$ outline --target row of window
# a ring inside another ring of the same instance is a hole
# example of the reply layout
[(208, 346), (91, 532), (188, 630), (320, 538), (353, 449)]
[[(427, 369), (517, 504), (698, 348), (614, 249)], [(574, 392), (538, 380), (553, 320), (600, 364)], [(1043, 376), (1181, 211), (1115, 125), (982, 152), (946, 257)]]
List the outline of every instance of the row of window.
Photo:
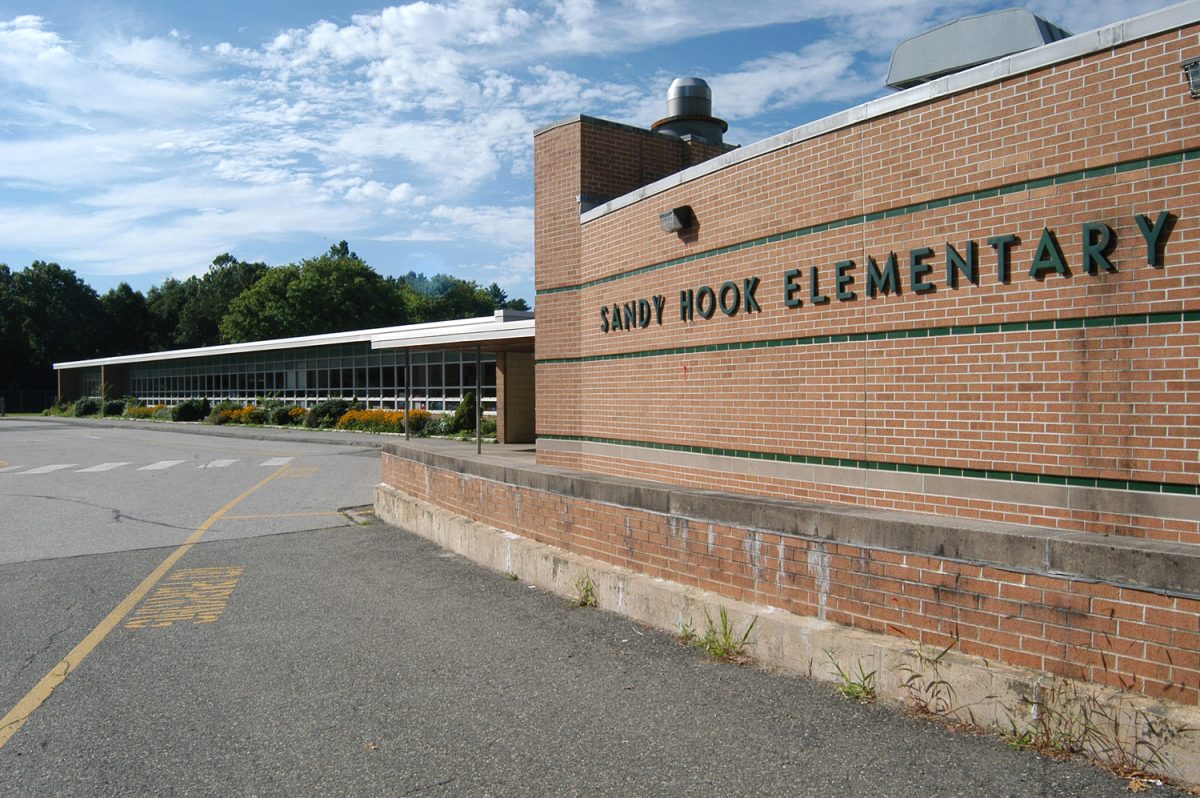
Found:
[[(285, 352), (213, 357), (135, 364), (129, 367), (129, 392), (148, 403), (172, 404), (191, 398), (244, 401), (270, 397), (305, 407), (330, 398), (354, 399), (371, 408), (403, 409), (407, 381), (412, 405), (436, 412), (453, 412), (465, 393), (476, 390), (476, 362), (474, 352), (413, 352), (410, 366), (406, 367), (404, 353), (390, 350), (370, 351), (367, 344)], [(480, 356), (483, 411), (495, 412), (496, 366), (494, 355)], [(83, 396), (99, 394), (99, 368), (82, 370), (81, 387)]]

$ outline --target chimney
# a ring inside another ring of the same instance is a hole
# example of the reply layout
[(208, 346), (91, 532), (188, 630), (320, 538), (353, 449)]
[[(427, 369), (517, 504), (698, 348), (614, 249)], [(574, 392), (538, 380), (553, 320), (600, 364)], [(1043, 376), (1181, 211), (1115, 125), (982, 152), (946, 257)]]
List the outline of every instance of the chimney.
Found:
[(726, 122), (712, 116), (712, 98), (710, 86), (703, 79), (696, 77), (680, 77), (672, 82), (668, 91), (667, 117), (656, 122), (650, 127), (653, 131), (685, 141), (695, 139), (714, 145), (723, 145), (723, 133), (729, 128)]

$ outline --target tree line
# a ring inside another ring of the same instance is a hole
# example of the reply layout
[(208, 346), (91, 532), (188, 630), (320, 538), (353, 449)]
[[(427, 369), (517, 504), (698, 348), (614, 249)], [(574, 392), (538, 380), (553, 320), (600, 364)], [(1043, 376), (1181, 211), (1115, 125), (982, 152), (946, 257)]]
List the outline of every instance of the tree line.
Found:
[(71, 270), (41, 260), (18, 272), (0, 263), (0, 390), (56, 388), (51, 363), (93, 358), (481, 316), (502, 308), (528, 310), (525, 299), (510, 299), (495, 282), (488, 286), (442, 274), (431, 277), (412, 272), (402, 277), (384, 277), (341, 242), (320, 256), (278, 266), (242, 261), (226, 253), (215, 258), (205, 274), (181, 280), (170, 278), (142, 294), (123, 282), (101, 296)]

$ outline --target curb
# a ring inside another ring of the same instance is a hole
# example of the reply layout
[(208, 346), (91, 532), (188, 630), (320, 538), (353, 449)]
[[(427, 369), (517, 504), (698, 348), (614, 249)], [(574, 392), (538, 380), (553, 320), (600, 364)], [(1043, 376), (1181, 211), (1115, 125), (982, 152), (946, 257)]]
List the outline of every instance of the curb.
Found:
[(586, 575), (594, 583), (598, 606), (676, 635), (685, 623), (695, 626), (724, 609), (739, 634), (757, 617), (750, 645), (753, 658), (763, 666), (821, 681), (842, 683), (837, 669), (848, 675), (873, 674), (878, 698), (923, 712), (1005, 733), (1046, 730), (1048, 720), (1062, 724), (1098, 723), (1103, 733), (1087, 740), (1089, 754), (1100, 760), (1112, 759), (1114, 749), (1155, 756), (1138, 769), (1161, 771), (1176, 784), (1200, 784), (1200, 709), (997, 663), (953, 651), (939, 652), (897, 638), (850, 628), (770, 607), (745, 603), (578, 555), (470, 520), (408, 496), (381, 483), (375, 490), (375, 513), (381, 521), (430, 540), (481, 565), (566, 597), (575, 598), (577, 580)]

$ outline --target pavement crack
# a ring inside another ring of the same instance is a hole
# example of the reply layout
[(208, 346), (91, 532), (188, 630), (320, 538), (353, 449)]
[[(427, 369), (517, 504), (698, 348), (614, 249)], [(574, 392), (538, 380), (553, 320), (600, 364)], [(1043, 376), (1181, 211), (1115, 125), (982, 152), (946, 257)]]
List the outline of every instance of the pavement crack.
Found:
[(447, 779), (418, 786), (407, 792), (400, 794), (399, 798), (407, 798), (413, 796), (430, 789), (450, 785), (456, 781), (458, 777), (452, 777)]
[[(54, 644), (55, 638), (59, 635), (72, 628), (68, 625), (51, 633), (43, 647), (30, 655), (16, 672), (19, 674), (26, 670), (36, 659), (50, 649)], [(75, 606), (72, 604), (72, 608), (68, 608), (68, 612)]]
[(156, 520), (143, 518), (122, 513), (119, 509), (103, 505), (65, 497), (36, 494), (22, 494), (6, 493), (1, 495), (14, 498), (41, 499), (54, 502), (62, 502), (81, 505), (107, 511), (112, 514), (112, 519), (119, 523), (124, 520), (134, 521), (140, 523), (176, 530), (191, 531), (191, 527), (187, 527)]

